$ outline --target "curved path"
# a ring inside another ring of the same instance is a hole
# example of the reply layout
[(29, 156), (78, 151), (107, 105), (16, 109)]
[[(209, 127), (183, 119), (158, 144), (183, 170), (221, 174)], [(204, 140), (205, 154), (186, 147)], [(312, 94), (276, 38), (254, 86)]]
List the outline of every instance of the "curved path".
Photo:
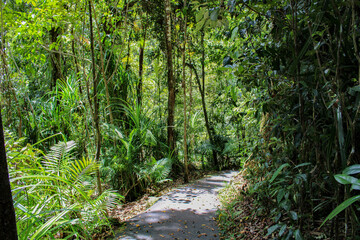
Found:
[(122, 232), (116, 235), (116, 240), (144, 239), (149, 240), (174, 239), (183, 240), (201, 239), (214, 240), (219, 239), (219, 234), (215, 219), (216, 217), (216, 211), (220, 203), (217, 197), (218, 191), (238, 172), (232, 171), (221, 172), (216, 175), (199, 180), (195, 182), (174, 190), (163, 196), (151, 207), (146, 211), (127, 221), (126, 229)]

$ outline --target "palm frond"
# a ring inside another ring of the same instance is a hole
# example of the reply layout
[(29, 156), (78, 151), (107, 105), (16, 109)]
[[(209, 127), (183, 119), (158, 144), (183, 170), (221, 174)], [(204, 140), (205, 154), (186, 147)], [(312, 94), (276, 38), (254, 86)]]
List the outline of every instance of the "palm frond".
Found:
[(141, 176), (144, 178), (145, 177), (149, 178), (150, 181), (157, 183), (164, 181), (168, 176), (170, 174), (171, 168), (172, 163), (170, 158), (164, 158), (157, 161), (153, 158), (151, 162), (149, 164), (147, 168), (143, 168), (141, 172)]
[(67, 209), (63, 209), (65, 210), (59, 212), (58, 214), (51, 218), (37, 230), (31, 238), (31, 240), (35, 240), (40, 239), (45, 235), (49, 233), (48, 232), (52, 226), (54, 226), (62, 218), (69, 212), (76, 208), (78, 205), (78, 203), (75, 203)]
[(77, 160), (73, 162), (71, 162), (67, 168), (67, 172), (69, 173), (69, 179), (74, 183), (78, 182), (82, 176), (87, 175), (94, 173), (99, 168), (99, 164), (95, 161), (93, 159), (87, 158), (89, 159), (83, 158), (81, 160)]
[(123, 196), (119, 194), (114, 191), (106, 190), (97, 198), (95, 199), (93, 204), (96, 208), (99, 211), (103, 211), (110, 210), (121, 204), (121, 202), (124, 198)]
[(72, 156), (72, 150), (76, 148), (76, 142), (74, 141), (70, 141), (68, 142), (60, 142), (56, 144), (49, 149), (51, 149), (50, 151), (45, 157), (46, 160), (43, 161), (43, 165), (44, 165), (46, 170), (51, 172), (60, 173), (62, 169), (68, 168), (67, 167), (68, 163)]
[(104, 132), (104, 138), (108, 138), (114, 140), (119, 140), (124, 138), (124, 136), (120, 129), (114, 125), (113, 124), (103, 123), (102, 126), (102, 128)]
[(145, 143), (151, 146), (155, 146), (157, 142), (157, 141), (153, 133), (148, 129), (146, 132), (145, 137)]

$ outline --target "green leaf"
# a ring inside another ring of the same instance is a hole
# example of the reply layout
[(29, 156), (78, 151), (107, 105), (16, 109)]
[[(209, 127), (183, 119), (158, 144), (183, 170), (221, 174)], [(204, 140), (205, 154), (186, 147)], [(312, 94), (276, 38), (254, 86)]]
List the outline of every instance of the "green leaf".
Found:
[(231, 39), (229, 40), (233, 41), (237, 35), (238, 31), (239, 28), (237, 27), (235, 27), (232, 32)]
[(278, 205), (286, 211), (289, 211), (291, 208), (291, 201), (287, 199), (285, 200)]
[(288, 234), (286, 238), (285, 239), (285, 240), (289, 240), (291, 238), (293, 234), (293, 230), (291, 229), (290, 229)]
[(303, 240), (303, 238), (299, 229), (298, 229), (294, 232), (294, 236), (295, 240)]
[(285, 190), (284, 189), (280, 189), (277, 195), (277, 202), (280, 203), (283, 198), (285, 194)]
[(285, 223), (281, 228), (279, 232), (279, 236), (282, 236), (286, 230), (287, 226)]
[(358, 181), (358, 179), (354, 177), (343, 174), (338, 174), (334, 176), (334, 177), (338, 183), (339, 182), (341, 184), (345, 184), (343, 185), (350, 184), (356, 184)]
[(207, 19), (204, 17), (201, 21), (196, 24), (196, 27), (195, 32), (196, 32), (200, 31), (203, 27)]
[(282, 164), (276, 171), (273, 175), (269, 182), (272, 183), (278, 175), (279, 175), (283, 168), (290, 166), (288, 163), (284, 163), (286, 164)]
[(352, 86), (351, 91), (357, 92), (360, 92), (360, 85), (357, 86), (353, 87)]
[(348, 167), (344, 170), (343, 169), (343, 174), (350, 175), (356, 174), (360, 173), (360, 164), (356, 164)]
[(330, 220), (336, 216), (345, 209), (353, 203), (359, 200), (360, 200), (360, 195), (359, 195), (352, 197), (348, 199), (335, 208), (326, 218), (323, 222), (320, 227), (321, 227), (329, 220)]
[(271, 235), (274, 231), (278, 229), (280, 226), (281, 225), (278, 224), (274, 225), (269, 228), (268, 227), (268, 232), (266, 236), (267, 236)]
[(69, 209), (67, 209), (61, 212), (57, 215), (48, 220), (48, 221), (37, 230), (31, 238), (31, 240), (40, 239), (45, 235), (50, 228), (54, 225), (66, 214), (70, 211), (74, 209), (75, 209), (78, 204), (76, 203), (69, 207)]
[(206, 10), (206, 8), (202, 8), (196, 15), (196, 22), (199, 22), (204, 16), (204, 14)]
[(339, 104), (337, 108), (337, 113), (338, 137), (339, 147), (342, 164), (345, 165), (346, 163), (345, 146), (345, 135), (343, 127), (343, 124), (341, 107)]
[(290, 211), (291, 218), (296, 221), (297, 219), (298, 221), (298, 216), (296, 212), (292, 211)]
[(210, 18), (212, 21), (216, 21), (218, 18), (218, 16), (220, 9), (218, 8), (216, 9), (211, 13)]
[(351, 88), (350, 87), (348, 91), (350, 95), (355, 96), (357, 92), (360, 92), (360, 86), (359, 85), (357, 86)]
[(303, 163), (296, 166), (293, 168), (298, 168), (311, 165), (311, 163), (307, 162), (308, 163)]
[(360, 190), (360, 181), (359, 179), (356, 183), (352, 184), (351, 189), (352, 190)]

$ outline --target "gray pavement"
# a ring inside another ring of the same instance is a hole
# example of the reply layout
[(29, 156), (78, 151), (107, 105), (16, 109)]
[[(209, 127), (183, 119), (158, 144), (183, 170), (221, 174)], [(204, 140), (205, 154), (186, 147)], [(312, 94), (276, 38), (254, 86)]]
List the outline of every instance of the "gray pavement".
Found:
[(219, 234), (215, 219), (216, 217), (216, 211), (220, 203), (217, 197), (218, 191), (225, 186), (237, 172), (233, 171), (225, 171), (209, 177), (195, 181), (195, 182), (174, 190), (163, 196), (151, 207), (145, 212), (134, 217), (126, 222), (126, 227), (124, 231), (117, 234), (115, 239), (120, 240), (142, 239), (147, 240), (157, 240), (166, 239), (177, 240), (194, 239), (219, 240)]

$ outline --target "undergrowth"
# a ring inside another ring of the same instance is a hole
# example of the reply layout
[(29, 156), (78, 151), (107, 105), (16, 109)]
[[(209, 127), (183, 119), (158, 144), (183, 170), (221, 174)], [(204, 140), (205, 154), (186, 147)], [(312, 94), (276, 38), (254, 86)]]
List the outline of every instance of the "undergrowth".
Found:
[[(233, 240), (238, 239), (249, 240), (272, 239), (324, 239), (329, 239), (326, 234), (327, 228), (322, 229), (316, 228), (305, 228), (300, 232), (298, 222), (294, 222), (294, 220), (291, 216), (290, 209), (288, 209), (289, 215), (288, 217), (284, 208), (274, 208), (278, 199), (277, 195), (273, 195), (273, 198), (264, 199), (260, 199), (256, 187), (258, 186), (249, 180), (248, 170), (243, 170), (220, 192), (219, 196), (222, 206), (218, 213), (218, 224), (222, 240)], [(261, 182), (264, 186), (268, 182), (264, 180)]]
[(222, 207), (218, 212), (218, 223), (222, 240), (247, 239), (251, 240), (262, 239), (271, 239), (266, 236), (266, 227), (272, 224), (271, 219), (267, 217), (266, 211), (259, 211), (259, 205), (254, 200), (248, 192), (249, 183), (243, 178), (243, 174), (241, 171), (231, 182), (231, 183), (221, 190), (219, 196), (222, 206)]

